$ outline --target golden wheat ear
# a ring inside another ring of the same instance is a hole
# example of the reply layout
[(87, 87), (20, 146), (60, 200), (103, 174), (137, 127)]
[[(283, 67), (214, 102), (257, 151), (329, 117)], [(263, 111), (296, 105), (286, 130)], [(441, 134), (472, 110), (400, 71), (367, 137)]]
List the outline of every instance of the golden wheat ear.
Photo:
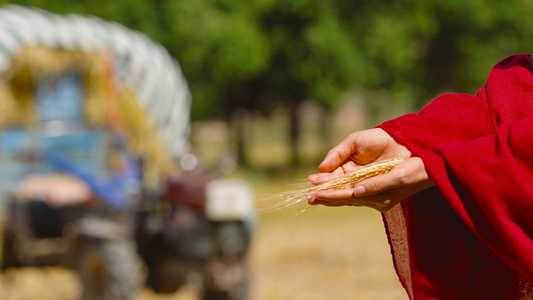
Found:
[(302, 203), (307, 201), (307, 196), (312, 195), (319, 191), (347, 189), (353, 187), (358, 183), (368, 178), (384, 174), (388, 172), (394, 167), (404, 160), (400, 158), (394, 158), (376, 162), (362, 166), (349, 173), (331, 178), (323, 183), (316, 185), (312, 185), (307, 182), (302, 184), (296, 185), (291, 190), (266, 196), (263, 200), (273, 201), (274, 200), (278, 202), (274, 204), (258, 210), (261, 213), (271, 212), (275, 211)]
[(349, 188), (354, 186), (358, 183), (368, 178), (384, 174), (388, 172), (395, 166), (404, 160), (400, 158), (394, 158), (392, 159), (384, 160), (380, 161), (370, 164), (362, 166), (352, 172), (332, 178), (325, 182), (315, 186), (311, 188), (312, 192), (322, 191), (327, 190), (336, 190)]

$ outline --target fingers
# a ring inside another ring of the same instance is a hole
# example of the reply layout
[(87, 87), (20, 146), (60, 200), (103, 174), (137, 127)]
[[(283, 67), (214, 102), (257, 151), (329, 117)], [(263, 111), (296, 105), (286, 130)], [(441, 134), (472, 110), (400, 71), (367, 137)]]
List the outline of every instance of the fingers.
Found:
[(324, 200), (337, 201), (347, 199), (351, 199), (355, 197), (354, 194), (353, 189), (343, 189), (341, 190), (334, 190), (320, 191), (315, 194), (314, 197), (317, 200)]
[(332, 172), (330, 173), (323, 173), (313, 174), (309, 176), (308, 176), (307, 180), (311, 183), (315, 185), (323, 183), (328, 181), (335, 177), (342, 175), (345, 173), (342, 167), (339, 167)]
[(344, 189), (346, 190), (325, 191), (319, 192), (315, 194), (308, 196), (308, 205), (322, 205), (335, 207), (340, 206), (357, 206), (354, 200), (353, 195), (353, 189)]
[[(338, 200), (348, 198), (360, 197), (374, 195), (390, 189), (398, 188), (405, 184), (404, 174), (405, 172), (404, 162), (396, 166), (388, 173), (367, 179), (359, 183), (352, 189), (335, 190), (321, 191), (316, 193), (315, 198), (323, 200), (329, 199), (334, 200)], [(327, 181), (336, 176), (331, 173), (320, 173), (311, 175), (308, 177), (308, 181), (314, 184), (319, 184)]]
[(419, 186), (419, 188), (425, 188), (429, 179), (423, 163), (421, 159), (417, 157), (413, 157), (408, 159), (394, 167), (391, 171), (385, 174), (367, 179), (359, 183), (355, 187), (355, 196), (358, 197), (374, 195), (384, 191), (401, 187)]
[[(352, 133), (339, 144), (330, 150), (319, 167), (319, 172), (330, 172), (350, 160), (356, 165), (366, 164), (374, 161), (378, 159), (386, 152), (390, 157), (383, 157), (385, 158), (400, 157), (396, 155), (406, 156), (404, 151), (398, 151), (405, 147), (401, 146), (394, 141), (391, 136), (382, 129), (375, 128)], [(406, 148), (406, 153), (410, 153)]]
[[(385, 174), (367, 179), (359, 183), (353, 188), (349, 189), (335, 190), (320, 191), (308, 198), (308, 203), (312, 205), (317, 204), (322, 204), (327, 203), (326, 205), (332, 206), (332, 204), (336, 204), (337, 207), (340, 202), (346, 203), (345, 200), (349, 200), (346, 205), (361, 204), (361, 199), (354, 199), (357, 198), (367, 197), (385, 192), (389, 190), (396, 189), (406, 185), (405, 174), (407, 170), (411, 169), (410, 165), (405, 166), (405, 161), (395, 167), (389, 172)], [(334, 175), (330, 173), (320, 173), (309, 176), (308, 179), (312, 184), (319, 184), (332, 178)], [(362, 199), (366, 203), (372, 203), (367, 201), (367, 199)], [(390, 197), (385, 194), (385, 198)]]
[(374, 195), (366, 197), (354, 197), (353, 193), (353, 189), (349, 189), (332, 191), (322, 191), (309, 198), (308, 203), (311, 205), (322, 205), (331, 207), (346, 206), (366, 206), (377, 210), (381, 212), (385, 212), (404, 199), (400, 196), (404, 193), (404, 188), (399, 188), (397, 189), (393, 189)]
[[(354, 188), (354, 195), (357, 197), (361, 197), (374, 195), (388, 190), (404, 186), (405, 180), (403, 176), (403, 170), (395, 169), (397, 170), (392, 169), (389, 173), (367, 179), (357, 184)], [(401, 168), (401, 165), (396, 166)]]
[(423, 190), (435, 185), (425, 170), (424, 164), (419, 157), (413, 157), (399, 164), (388, 173), (367, 179), (357, 184), (354, 188), (339, 190), (320, 191), (313, 195), (308, 200), (309, 204), (314, 205), (319, 204), (327, 206), (341, 206), (345, 205), (354, 206), (365, 206), (373, 208), (381, 212), (385, 212), (403, 200)]
[[(357, 184), (354, 188), (341, 190), (320, 191), (313, 195), (308, 200), (309, 204), (315, 205), (320, 204), (328, 206), (340, 206), (344, 205), (357, 206), (368, 206), (382, 212), (386, 211), (404, 199), (409, 197), (429, 187), (434, 186), (434, 182), (430, 179), (420, 158), (415, 157), (408, 159), (395, 167), (388, 173), (367, 179)], [(321, 175), (320, 180), (327, 177)]]
[(356, 132), (351, 134), (338, 145), (331, 149), (327, 154), (323, 161), (318, 168), (320, 172), (331, 172), (337, 168), (346, 160), (353, 154), (356, 152), (356, 144), (357, 140), (358, 132)]
[(317, 185), (326, 182), (335, 176), (331, 173), (319, 173), (317, 174), (313, 174), (309, 176), (308, 176), (307, 180), (312, 184)]

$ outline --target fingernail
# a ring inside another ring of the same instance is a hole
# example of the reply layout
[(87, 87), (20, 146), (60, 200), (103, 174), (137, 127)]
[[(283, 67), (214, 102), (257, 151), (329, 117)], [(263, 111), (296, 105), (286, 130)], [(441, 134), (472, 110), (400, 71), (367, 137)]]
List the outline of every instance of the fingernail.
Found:
[(359, 197), (360, 196), (364, 195), (366, 192), (366, 188), (363, 186), (357, 186), (355, 189), (355, 196)]

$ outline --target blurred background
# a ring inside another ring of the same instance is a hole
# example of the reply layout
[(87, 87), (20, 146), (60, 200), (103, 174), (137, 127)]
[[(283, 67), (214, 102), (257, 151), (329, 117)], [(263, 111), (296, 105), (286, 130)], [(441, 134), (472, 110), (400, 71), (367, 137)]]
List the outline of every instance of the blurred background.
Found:
[[(264, 196), (289, 190), (292, 183), (299, 182), (315, 171), (327, 151), (351, 132), (376, 126), (386, 120), (418, 110), (438, 95), (446, 92), (475, 93), (484, 82), (491, 68), (502, 59), (513, 54), (530, 53), (533, 47), (533, 2), (524, 0), (497, 1), (449, 0), (360, 1), (356, 0), (177, 0), (55, 1), (34, 0), (30, 1), (0, 1), (0, 5), (15, 4), (43, 9), (57, 16), (79, 15), (95, 17), (139, 33), (157, 45), (161, 45), (174, 61), (185, 83), (185, 103), (178, 114), (187, 124), (174, 134), (187, 136), (187, 159), (181, 159), (180, 173), (199, 167), (211, 177), (244, 180), (252, 189), (258, 208), (273, 204), (263, 200)], [(255, 216), (246, 222), (246, 272), (249, 299), (408, 299), (395, 274), (380, 213), (364, 208), (317, 208), (296, 216), (306, 205)], [(29, 266), (5, 270), (0, 295), (1, 299), (78, 299), (82, 284), (74, 272), (60, 266), (40, 268)], [(157, 293), (153, 287), (144, 287), (137, 299), (197, 299), (196, 280), (188, 278), (187, 283), (172, 293)], [(151, 110), (162, 102), (148, 102), (145, 109)], [(43, 27), (42, 31), (51, 36), (55, 34), (53, 28)], [(0, 53), (8, 48), (0, 43)], [(2, 78), (16, 78), (5, 73)]]

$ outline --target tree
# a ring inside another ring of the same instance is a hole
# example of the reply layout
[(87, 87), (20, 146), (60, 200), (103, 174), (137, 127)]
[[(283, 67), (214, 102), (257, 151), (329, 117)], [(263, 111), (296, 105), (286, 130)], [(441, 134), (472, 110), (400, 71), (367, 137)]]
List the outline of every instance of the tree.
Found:
[[(227, 0), (211, 1), (204, 0), (192, 2), (171, 2), (163, 11), (174, 18), (170, 25), (169, 35), (174, 36), (174, 43), (167, 47), (178, 57), (189, 80), (195, 96), (195, 117), (214, 116), (224, 117), (240, 138), (243, 128), (239, 119), (243, 112), (255, 111), (268, 114), (276, 104), (285, 105), (290, 113), (290, 140), (293, 165), (298, 162), (297, 148), (299, 137), (299, 106), (305, 99), (316, 99), (328, 107), (352, 82), (357, 63), (353, 58), (354, 51), (347, 32), (339, 21), (331, 1), (283, 1), (279, 0), (231, 1)], [(237, 142), (241, 158), (245, 157), (242, 142)]]
[(271, 62), (263, 77), (263, 84), (276, 94), (278, 102), (287, 105), (290, 117), (290, 125), (291, 165), (299, 163), (298, 148), (300, 129), (299, 111), (301, 103), (305, 100), (312, 99), (322, 104), (326, 109), (333, 107), (340, 94), (348, 89), (356, 74), (357, 60), (357, 54), (349, 37), (349, 33), (342, 22), (332, 1), (303, 1), (275, 1), (268, 11), (261, 15), (261, 23), (271, 42), (273, 55)]
[(371, 93), (383, 89), (390, 91), (390, 98), (386, 101), (400, 101), (403, 105), (419, 108), (437, 94), (450, 91), (473, 92), (484, 82), (491, 67), (502, 58), (511, 54), (531, 51), (533, 42), (530, 38), (533, 28), (533, 20), (529, 16), (533, 11), (533, 7), (525, 0), (502, 1), (474, 1), (452, 0), (446, 1), (430, 0), (426, 1), (414, 0), (393, 1), (387, 0), (363, 1), (337, 0), (337, 5), (344, 19), (353, 32), (354, 42), (364, 58), (358, 70), (365, 75), (356, 77), (361, 80), (356, 83), (358, 87)]
[[(298, 118), (299, 105), (305, 100), (316, 101), (327, 111), (337, 107), (339, 95), (349, 90), (356, 90), (366, 95), (370, 116), (380, 116), (390, 103), (411, 110), (417, 109), (439, 93), (451, 91), (474, 93), (484, 81), (491, 67), (502, 58), (513, 53), (530, 52), (533, 47), (533, 19), (529, 17), (533, 12), (533, 6), (526, 0), (497, 1), (449, 0), (373, 0), (206, 0), (184, 1), (147, 0), (89, 1), (64, 1), (22, 0), (21, 4), (34, 5), (60, 13), (73, 12), (94, 15), (119, 22), (130, 28), (139, 30), (163, 44), (179, 61), (193, 91), (193, 119), (222, 118), (233, 124), (236, 132), (243, 130), (238, 116), (251, 112), (269, 113), (275, 105), (285, 105), (291, 113), (291, 125), (292, 163), (298, 162), (296, 147), (300, 130)], [(376, 117), (371, 126), (382, 118)]]

